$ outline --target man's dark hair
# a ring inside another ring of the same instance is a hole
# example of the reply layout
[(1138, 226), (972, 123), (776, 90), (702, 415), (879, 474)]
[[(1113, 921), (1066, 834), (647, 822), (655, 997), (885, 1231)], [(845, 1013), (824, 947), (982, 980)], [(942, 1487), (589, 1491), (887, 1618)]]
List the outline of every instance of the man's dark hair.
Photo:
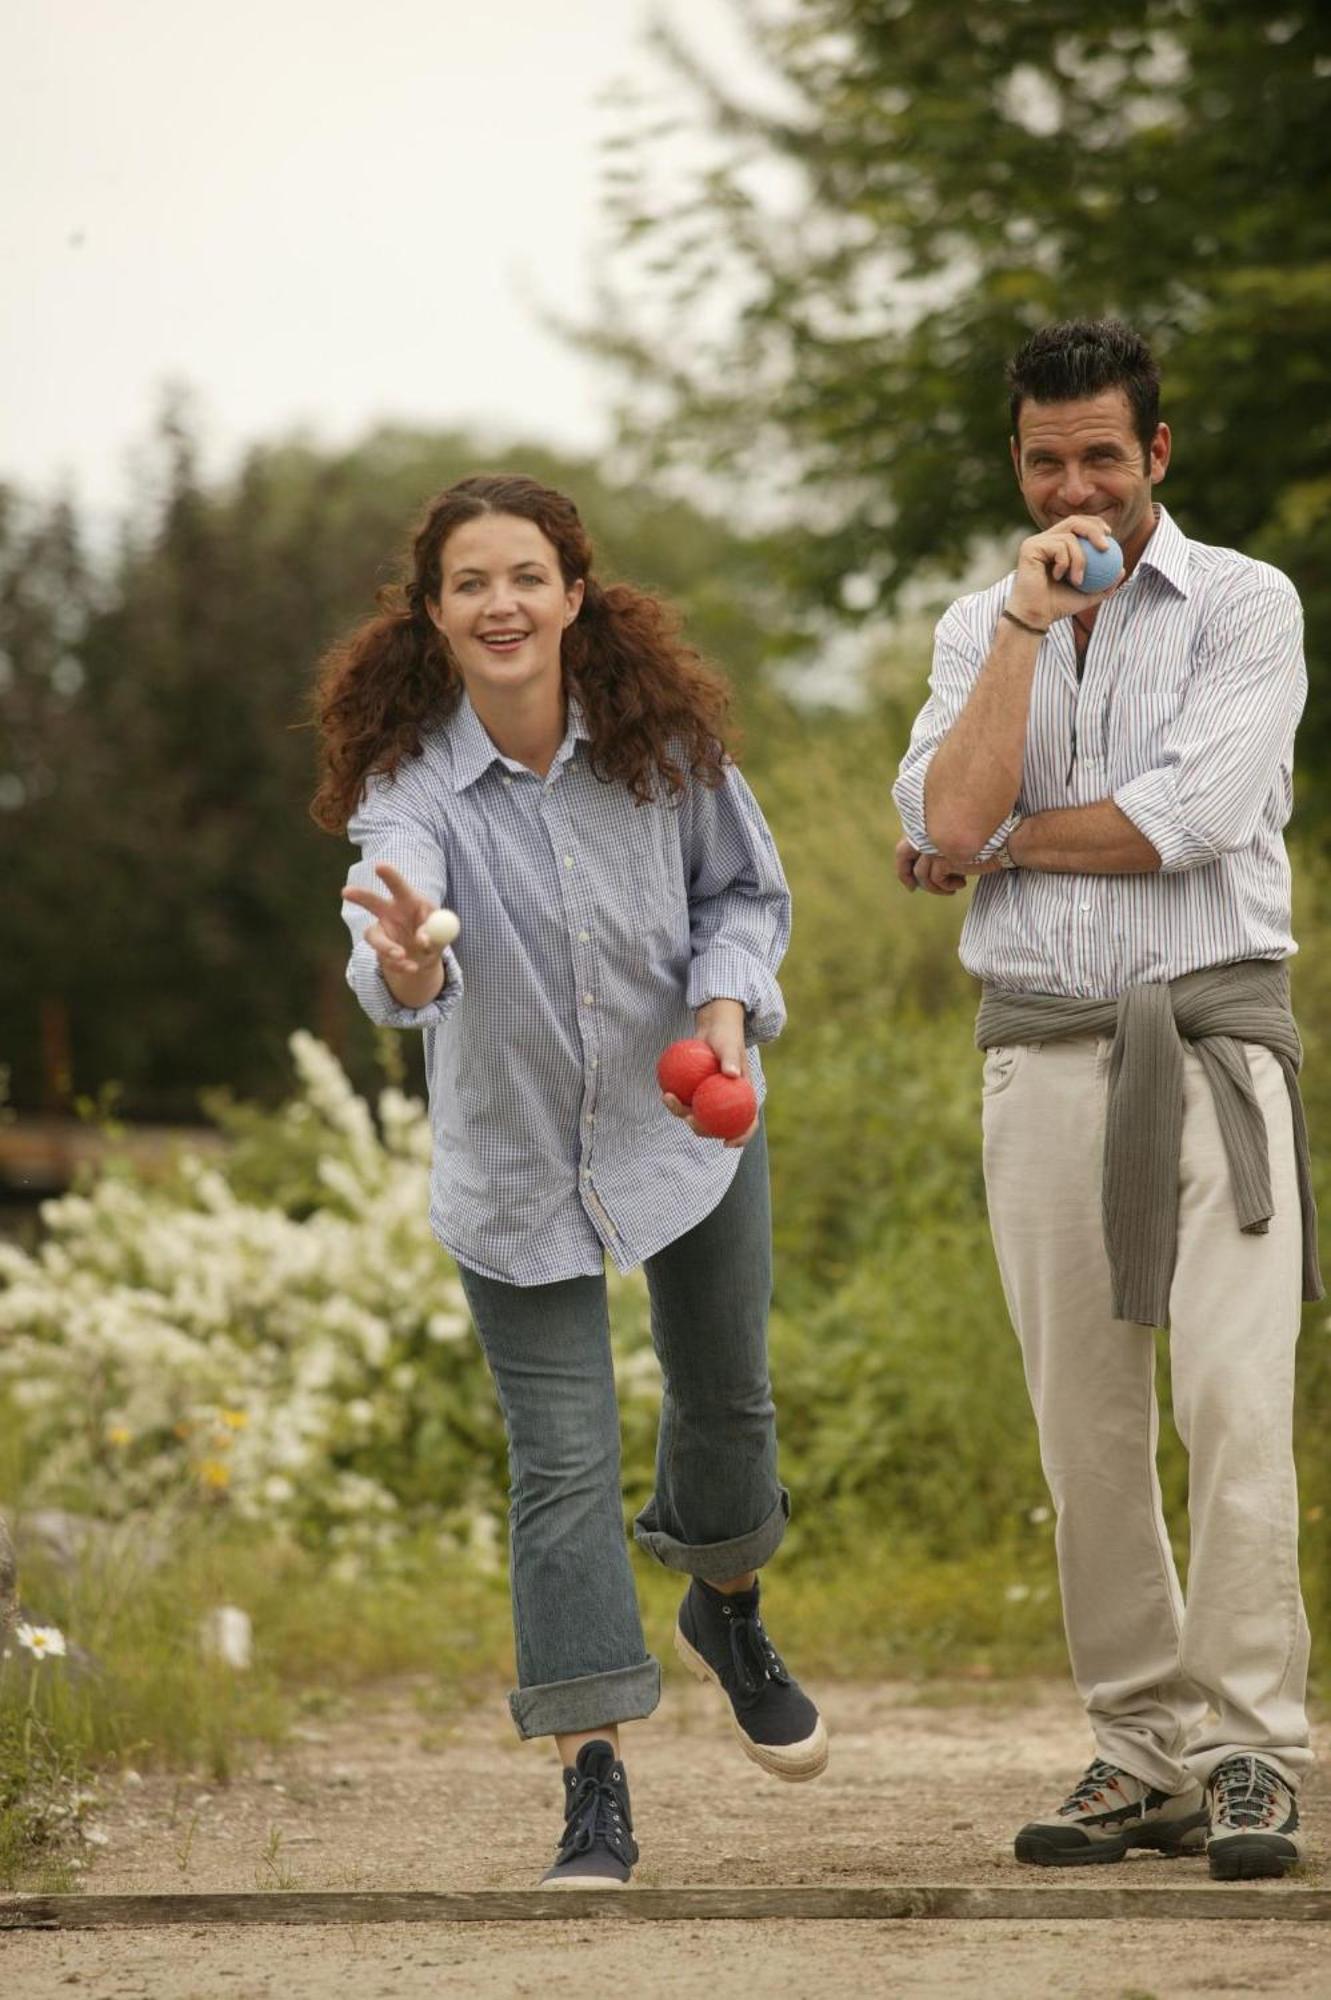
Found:
[(1007, 368), (1012, 435), (1019, 436), (1019, 417), (1023, 402), (1060, 403), (1091, 398), (1110, 388), (1122, 388), (1132, 409), (1135, 432), (1147, 454), (1159, 422), (1159, 370), (1144, 339), (1131, 328), (1115, 318), (1092, 321), (1067, 321), (1039, 328), (1014, 355)]

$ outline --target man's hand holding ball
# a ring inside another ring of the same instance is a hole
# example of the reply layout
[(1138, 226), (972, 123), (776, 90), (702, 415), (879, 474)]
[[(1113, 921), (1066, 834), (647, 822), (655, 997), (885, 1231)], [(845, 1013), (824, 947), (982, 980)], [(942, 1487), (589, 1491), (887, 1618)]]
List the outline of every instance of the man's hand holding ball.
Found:
[(1004, 611), (1011, 620), (1034, 632), (1043, 632), (1055, 621), (1084, 611), (1118, 586), (1123, 574), (1122, 550), (1101, 519), (1093, 515), (1072, 515), (1022, 542), (1019, 552), (1015, 580)]

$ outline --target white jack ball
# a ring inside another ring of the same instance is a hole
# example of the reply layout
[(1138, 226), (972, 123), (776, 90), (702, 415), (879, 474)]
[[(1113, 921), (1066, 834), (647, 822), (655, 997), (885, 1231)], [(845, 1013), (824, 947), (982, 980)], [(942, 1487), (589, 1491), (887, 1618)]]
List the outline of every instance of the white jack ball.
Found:
[(460, 921), (454, 912), (445, 908), (438, 908), (423, 923), (422, 930), (433, 946), (445, 948), (453, 943), (460, 931)]

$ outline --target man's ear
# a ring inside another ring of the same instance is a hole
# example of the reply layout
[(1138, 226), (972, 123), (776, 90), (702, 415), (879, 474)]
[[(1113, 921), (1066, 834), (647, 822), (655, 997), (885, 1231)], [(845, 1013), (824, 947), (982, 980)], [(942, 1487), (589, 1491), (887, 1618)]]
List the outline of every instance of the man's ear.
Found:
[(1166, 475), (1172, 452), (1172, 436), (1168, 425), (1162, 422), (1158, 426), (1149, 451), (1148, 460), (1150, 481), (1152, 485), (1160, 483)]

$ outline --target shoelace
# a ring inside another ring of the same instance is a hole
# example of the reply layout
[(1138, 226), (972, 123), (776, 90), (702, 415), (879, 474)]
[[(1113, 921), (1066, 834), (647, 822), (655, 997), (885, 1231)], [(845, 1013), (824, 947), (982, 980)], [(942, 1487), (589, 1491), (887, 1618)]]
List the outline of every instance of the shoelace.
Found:
[(619, 1793), (613, 1784), (586, 1772), (570, 1787), (566, 1807), (566, 1823), (557, 1858), (562, 1862), (586, 1852), (600, 1839), (626, 1865), (632, 1864), (629, 1842), (629, 1822)]
[(740, 1689), (746, 1698), (753, 1698), (770, 1682), (783, 1687), (790, 1685), (790, 1676), (769, 1638), (756, 1610), (746, 1615), (727, 1606), (727, 1621), (732, 1664)]
[(1097, 1758), (1090, 1765), (1079, 1782), (1059, 1809), (1060, 1815), (1070, 1815), (1096, 1800), (1106, 1787), (1122, 1775), (1119, 1769)]
[(1263, 1767), (1255, 1757), (1227, 1759), (1212, 1778), (1221, 1817), (1236, 1826), (1258, 1827), (1277, 1816), (1284, 1817), (1280, 1792), (1285, 1789), (1275, 1774)]

